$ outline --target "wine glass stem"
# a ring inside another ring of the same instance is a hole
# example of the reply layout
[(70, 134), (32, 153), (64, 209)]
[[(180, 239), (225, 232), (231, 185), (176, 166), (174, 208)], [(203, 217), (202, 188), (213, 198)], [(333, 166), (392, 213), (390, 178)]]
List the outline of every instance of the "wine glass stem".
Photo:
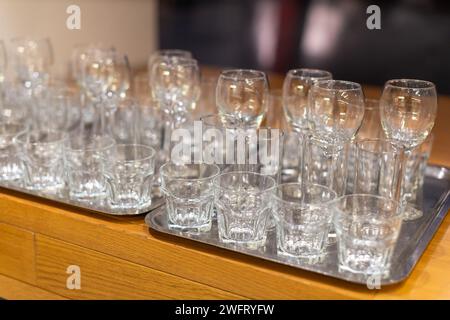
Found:
[(300, 140), (300, 148), (301, 146), (300, 153), (300, 166), (299, 171), (300, 169), (299, 175), (301, 184), (303, 185), (306, 181), (306, 172), (305, 165), (308, 140), (309, 140), (309, 132), (306, 130), (301, 130), (298, 135)]
[(405, 169), (406, 165), (407, 157), (406, 151), (404, 147), (400, 147), (399, 149), (398, 156), (398, 165), (396, 177), (396, 183), (394, 197), (395, 200), (402, 204), (402, 190), (403, 178), (405, 174)]

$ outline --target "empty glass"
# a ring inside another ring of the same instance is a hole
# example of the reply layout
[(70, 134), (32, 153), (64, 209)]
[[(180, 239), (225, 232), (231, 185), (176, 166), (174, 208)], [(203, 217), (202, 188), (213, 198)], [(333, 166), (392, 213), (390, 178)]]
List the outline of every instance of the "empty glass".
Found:
[(185, 164), (179, 165), (169, 162), (160, 167), (161, 185), (161, 190), (165, 196), (167, 209), (169, 227), (185, 231), (198, 232), (210, 231), (213, 208), (214, 193), (212, 183), (214, 178), (218, 175), (220, 171), (219, 167), (213, 164)]
[(273, 200), (273, 211), (277, 227), (277, 238), (279, 252), (290, 256), (304, 258), (313, 258), (321, 256), (324, 252), (326, 247), (326, 243), (332, 220), (332, 212), (329, 206), (330, 201), (336, 199), (336, 193), (330, 189), (326, 187), (318, 185), (305, 183), (285, 183), (277, 186)]
[(347, 195), (336, 200), (331, 204), (334, 211), (334, 224), (337, 236), (338, 246), (339, 269), (342, 271), (347, 271), (360, 274), (388, 276), (392, 256), (402, 224), (402, 211), (398, 202), (380, 196), (357, 194), (352, 195)]
[(120, 212), (124, 214), (136, 214), (151, 207), (152, 199), (152, 181), (154, 173), (155, 159), (156, 151), (152, 148), (147, 146), (134, 144), (118, 144), (114, 149), (114, 155), (104, 159), (105, 176), (108, 184), (109, 202), (111, 208), (113, 212)]
[(15, 71), (17, 79), (20, 82), (27, 88), (34, 90), (47, 87), (50, 76), (50, 68), (53, 63), (53, 52), (51, 43), (49, 38), (39, 39), (34, 39), (24, 37), (26, 38), (15, 38), (11, 40), (11, 44), (12, 48), (11, 53), (11, 64)]
[(52, 130), (32, 130), (32, 131), (21, 133), (15, 139), (24, 169), (24, 184), (27, 189), (49, 193), (57, 193), (65, 186), (65, 178), (63, 158), (63, 149), (66, 142), (66, 136), (64, 132)]
[(261, 123), (267, 110), (268, 96), (268, 82), (266, 74), (261, 71), (242, 69), (226, 70), (221, 73), (218, 80), (216, 91), (216, 101), (218, 110), (220, 115), (234, 116), (237, 120), (236, 124), (241, 127), (258, 127)]
[(271, 209), (271, 201), (276, 183), (273, 178), (261, 174), (250, 172), (228, 172), (221, 174), (214, 179), (214, 201), (217, 212), (219, 235), (221, 241), (227, 243), (232, 243), (245, 246), (251, 249), (255, 249), (265, 245), (267, 226)]
[[(425, 140), (433, 128), (437, 110), (437, 95), (435, 85), (428, 81), (408, 79), (397, 79), (387, 81), (384, 87), (382, 96), (380, 100), (380, 112), (383, 129), (388, 139), (392, 140), (398, 149), (399, 153), (399, 163), (397, 171), (397, 182), (395, 196), (396, 201), (402, 202), (402, 191), (403, 177), (406, 172), (407, 159), (412, 150)], [(412, 211), (405, 215), (405, 220), (412, 220), (417, 219), (420, 215), (416, 216)]]
[(82, 202), (88, 202), (93, 204), (102, 202), (105, 198), (107, 194), (106, 181), (103, 173), (104, 169), (104, 159), (109, 159), (114, 153), (114, 149), (115, 143), (114, 139), (109, 136), (93, 136), (89, 137), (79, 136), (75, 136), (70, 139), (64, 148), (65, 162), (67, 173), (67, 180), (70, 198)]
[(0, 181), (13, 182), (18, 182), (23, 176), (23, 172), (22, 165), (20, 161), (17, 149), (14, 143), (14, 138), (21, 133), (26, 131), (26, 127), (24, 125), (17, 123), (0, 123)]

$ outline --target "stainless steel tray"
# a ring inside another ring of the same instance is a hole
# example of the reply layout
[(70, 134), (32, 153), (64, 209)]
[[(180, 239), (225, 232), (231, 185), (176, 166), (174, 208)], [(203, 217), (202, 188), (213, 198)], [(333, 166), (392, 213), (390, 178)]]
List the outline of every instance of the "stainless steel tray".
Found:
[(67, 189), (63, 189), (56, 194), (50, 194), (32, 191), (14, 184), (9, 184), (1, 182), (0, 187), (30, 195), (64, 204), (73, 206), (87, 210), (109, 215), (138, 215), (146, 213), (157, 208), (163, 204), (164, 200), (162, 196), (159, 192), (159, 188), (154, 187), (152, 191), (152, 202), (149, 207), (137, 209), (122, 211), (111, 210), (108, 206), (105, 199), (99, 203), (87, 203), (70, 199)]
[(194, 234), (168, 229), (165, 206), (162, 206), (148, 214), (145, 218), (145, 222), (152, 230), (188, 239), (237, 252), (297, 268), (314, 272), (352, 282), (367, 285), (367, 283), (385, 285), (397, 283), (407, 278), (426, 248), (450, 208), (450, 169), (432, 165), (427, 167), (423, 189), (422, 207), (424, 214), (420, 219), (404, 223), (393, 255), (391, 269), (388, 277), (381, 279), (376, 279), (365, 275), (355, 274), (338, 270), (336, 245), (329, 246), (326, 254), (322, 259), (314, 261), (306, 261), (285, 256), (277, 253), (276, 238), (276, 231), (268, 231), (267, 240), (263, 248), (256, 250), (251, 250), (233, 245), (220, 242), (218, 235), (217, 224), (214, 220), (210, 232), (202, 234)]

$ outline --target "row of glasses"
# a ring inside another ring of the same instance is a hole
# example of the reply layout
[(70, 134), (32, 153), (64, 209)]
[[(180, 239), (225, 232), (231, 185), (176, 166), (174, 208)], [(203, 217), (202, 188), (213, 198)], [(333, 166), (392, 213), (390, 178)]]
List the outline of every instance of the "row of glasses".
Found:
[(110, 136), (84, 135), (79, 132), (74, 132), (70, 135), (63, 131), (48, 129), (29, 129), (25, 126), (7, 123), (3, 123), (0, 128), (0, 145), (2, 152), (0, 166), (1, 182), (40, 194), (66, 198), (81, 204), (105, 209), (117, 214), (134, 214), (150, 208), (152, 201), (152, 192), (154, 168), (155, 150), (148, 146), (137, 144), (119, 144)]

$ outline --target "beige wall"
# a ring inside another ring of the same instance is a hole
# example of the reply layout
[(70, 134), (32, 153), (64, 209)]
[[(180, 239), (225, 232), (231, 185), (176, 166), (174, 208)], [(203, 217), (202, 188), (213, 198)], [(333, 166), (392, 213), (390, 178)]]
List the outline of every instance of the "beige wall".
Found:
[[(50, 37), (53, 44), (55, 55), (55, 61), (54, 72), (59, 76), (64, 76), (68, 71), (68, 66), (71, 50), (74, 45), (100, 41), (105, 44), (114, 44), (118, 50), (128, 53), (131, 62), (134, 67), (145, 66), (148, 54), (157, 47), (157, 0), (0, 0), (0, 39), (5, 40), (7, 47), (9, 38), (17, 36)], [(70, 16), (66, 12), (66, 8), (71, 4), (78, 5), (81, 9), (81, 30), (68, 30), (66, 26), (66, 19)]]

